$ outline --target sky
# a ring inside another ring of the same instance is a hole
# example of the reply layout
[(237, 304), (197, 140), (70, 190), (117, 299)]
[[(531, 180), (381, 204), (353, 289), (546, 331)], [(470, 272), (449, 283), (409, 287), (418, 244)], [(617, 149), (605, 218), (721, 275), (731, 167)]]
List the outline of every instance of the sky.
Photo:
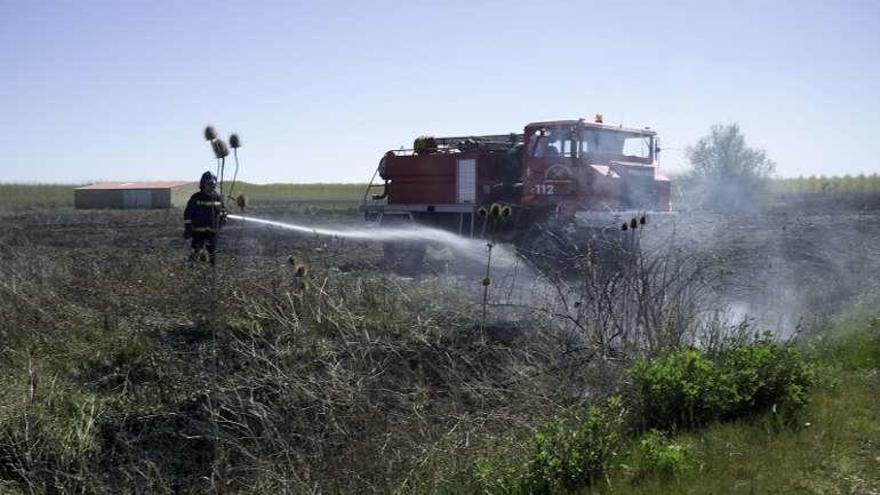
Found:
[(223, 136), (236, 131), (242, 138), (240, 178), (250, 182), (366, 182), (386, 150), (410, 147), (414, 136), (519, 133), (528, 122), (604, 115), (606, 123), (655, 128), (661, 137), (660, 168), (672, 173), (687, 168), (686, 151), (716, 123), (738, 123), (749, 145), (765, 149), (781, 177), (880, 173), (878, 126), (880, 107), (880, 2), (874, 1), (533, 1), (245, 1), (0, 1), (0, 182), (82, 183), (103, 180), (193, 180), (215, 165), (211, 149), (202, 136), (204, 125), (213, 124)]

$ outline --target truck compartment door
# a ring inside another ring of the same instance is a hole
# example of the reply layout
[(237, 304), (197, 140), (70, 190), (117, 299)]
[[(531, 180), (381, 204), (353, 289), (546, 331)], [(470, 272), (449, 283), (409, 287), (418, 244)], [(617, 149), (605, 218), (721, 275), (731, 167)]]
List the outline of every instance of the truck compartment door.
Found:
[(476, 188), (477, 184), (476, 177), (476, 159), (470, 158), (468, 159), (461, 159), (457, 160), (457, 192), (456, 199), (457, 203), (476, 203)]

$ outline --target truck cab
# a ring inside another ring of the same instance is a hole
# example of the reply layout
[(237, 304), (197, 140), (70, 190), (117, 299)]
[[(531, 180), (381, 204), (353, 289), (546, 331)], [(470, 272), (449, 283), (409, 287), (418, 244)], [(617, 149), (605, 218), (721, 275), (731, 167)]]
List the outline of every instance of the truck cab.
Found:
[(522, 155), (523, 178), (521, 204), (534, 206), (555, 205), (560, 213), (573, 214), (578, 211), (606, 211), (639, 210), (670, 211), (670, 181), (659, 173), (656, 164), (659, 148), (656, 132), (649, 128), (639, 129), (605, 125), (598, 114), (595, 122), (587, 122), (582, 119), (531, 123), (524, 128)]

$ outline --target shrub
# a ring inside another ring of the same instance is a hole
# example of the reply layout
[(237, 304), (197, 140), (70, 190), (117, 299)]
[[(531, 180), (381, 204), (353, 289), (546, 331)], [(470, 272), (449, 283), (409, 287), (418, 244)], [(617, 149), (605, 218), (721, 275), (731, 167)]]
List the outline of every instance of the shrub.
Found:
[(688, 452), (686, 446), (671, 441), (664, 432), (657, 430), (651, 430), (639, 442), (641, 476), (654, 473), (666, 476), (678, 475), (687, 468), (689, 459)]
[(646, 428), (674, 428), (682, 426), (696, 426), (703, 423), (713, 415), (717, 407), (719, 373), (715, 365), (699, 351), (693, 348), (669, 354), (653, 361), (640, 360), (630, 371), (634, 389), (631, 400), (637, 412), (635, 419)]
[(808, 398), (808, 391), (814, 381), (814, 369), (803, 358), (800, 352), (792, 346), (779, 344), (767, 339), (751, 344), (735, 346), (721, 355), (721, 391), (728, 394), (726, 400), (719, 398), (719, 402), (723, 407), (721, 412), (723, 417), (734, 418), (743, 416), (773, 408), (784, 416), (788, 416), (806, 405)]
[(621, 431), (624, 415), (623, 403), (619, 397), (612, 397), (603, 404), (590, 409), (585, 418), (572, 428), (568, 427), (564, 422), (556, 422), (536, 433), (532, 453), (528, 462), (523, 488), (525, 493), (556, 493), (575, 490), (592, 484), (596, 479), (604, 476), (620, 449), (622, 437)]
[(808, 391), (814, 380), (814, 370), (794, 347), (763, 338), (751, 343), (736, 345), (720, 352), (711, 360), (698, 350), (690, 349), (669, 354), (653, 361), (641, 360), (629, 371), (633, 384), (631, 399), (637, 413), (637, 421), (645, 428), (673, 429), (681, 427), (697, 427), (713, 420), (737, 418), (771, 409), (787, 418), (806, 404)]
[(512, 462), (503, 456), (496, 460), (483, 459), (476, 463), (473, 475), (476, 486), (471, 487), (472, 492), (498, 494), (543, 494), (572, 492), (589, 485), (606, 474), (620, 450), (623, 437), (624, 409), (621, 397), (611, 397), (602, 404), (589, 409), (585, 416), (572, 421), (556, 420), (541, 429), (536, 433), (524, 459), (520, 463)]

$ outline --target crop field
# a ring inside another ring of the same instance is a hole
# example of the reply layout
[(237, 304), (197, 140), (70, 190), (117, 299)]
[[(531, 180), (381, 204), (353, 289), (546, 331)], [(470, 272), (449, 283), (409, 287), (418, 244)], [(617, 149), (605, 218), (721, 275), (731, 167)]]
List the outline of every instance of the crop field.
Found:
[(354, 183), (323, 184), (319, 183), (311, 184), (257, 184), (241, 183), (236, 186), (237, 190), (244, 194), (250, 199), (257, 202), (272, 203), (297, 201), (322, 203), (320, 202), (357, 203), (362, 201), (366, 184)]
[(40, 185), (4, 184), (0, 183), (0, 207), (4, 208), (27, 207), (54, 206), (73, 206), (73, 189), (79, 185)]
[[(790, 196), (796, 196), (800, 199), (813, 197), (813, 201), (824, 201), (828, 203), (836, 203), (838, 198), (844, 198), (851, 210), (860, 196), (869, 201), (880, 191), (880, 176), (876, 175), (862, 176), (781, 178), (772, 180), (771, 190), (771, 198), (786, 198)], [(235, 187), (235, 194), (244, 194), (251, 200), (266, 204), (308, 202), (319, 203), (359, 203), (363, 200), (366, 184), (359, 183), (297, 184), (280, 183), (276, 184), (253, 184), (245, 182), (238, 182)], [(73, 189), (79, 185), (36, 184), (30, 185), (0, 183), (0, 207), (55, 206), (73, 206)]]
[[(249, 200), (268, 205), (281, 202), (289, 204), (304, 203), (356, 204), (362, 202), (366, 185), (357, 183), (311, 184), (252, 184), (245, 182), (238, 182), (235, 186), (234, 195), (245, 194)], [(31, 185), (0, 183), (0, 208), (4, 209), (30, 207), (73, 207), (74, 189), (80, 185), (35, 184)]]
[(794, 178), (778, 179), (774, 181), (773, 187), (777, 192), (798, 193), (847, 192), (880, 192), (880, 175), (876, 174), (866, 175), (862, 174), (854, 176), (849, 175), (834, 177), (815, 176)]
[[(779, 461), (767, 447), (824, 449), (832, 439), (839, 455), (798, 481), (810, 493), (874, 493), (880, 489), (880, 438), (875, 413), (862, 411), (879, 391), (875, 303), (880, 277), (880, 196), (871, 189), (804, 190), (788, 184), (760, 212), (736, 215), (691, 211), (653, 221), (637, 232), (642, 248), (613, 274), (598, 273), (586, 255), (562, 274), (543, 269), (510, 246), (493, 246), (492, 262), (482, 241), (468, 259), (439, 245), (431, 247), (419, 273), (399, 274), (383, 260), (383, 244), (369, 239), (320, 236), (230, 220), (221, 237), (217, 268), (188, 261), (180, 210), (121, 211), (72, 209), (69, 186), (0, 186), (0, 493), (593, 493), (679, 493), (724, 490), (700, 478), (704, 469), (739, 493), (787, 492), (755, 461), (736, 471), (718, 466), (732, 455), (727, 445), (765, 454), (766, 464)], [(247, 215), (316, 227), (364, 229), (358, 208), (363, 185), (239, 185), (252, 202)], [(744, 394), (742, 400), (698, 403), (685, 412), (662, 410), (656, 394), (665, 369), (677, 369), (677, 356), (717, 373), (704, 383), (727, 383)], [(788, 472), (816, 469), (814, 455), (788, 457)], [(822, 347), (840, 325), (857, 328), (845, 343)], [(853, 432), (839, 413), (850, 408), (863, 430)], [(752, 365), (766, 382), (741, 385)], [(816, 436), (801, 432), (804, 422), (816, 423)], [(859, 324), (844, 319), (859, 307)]]

